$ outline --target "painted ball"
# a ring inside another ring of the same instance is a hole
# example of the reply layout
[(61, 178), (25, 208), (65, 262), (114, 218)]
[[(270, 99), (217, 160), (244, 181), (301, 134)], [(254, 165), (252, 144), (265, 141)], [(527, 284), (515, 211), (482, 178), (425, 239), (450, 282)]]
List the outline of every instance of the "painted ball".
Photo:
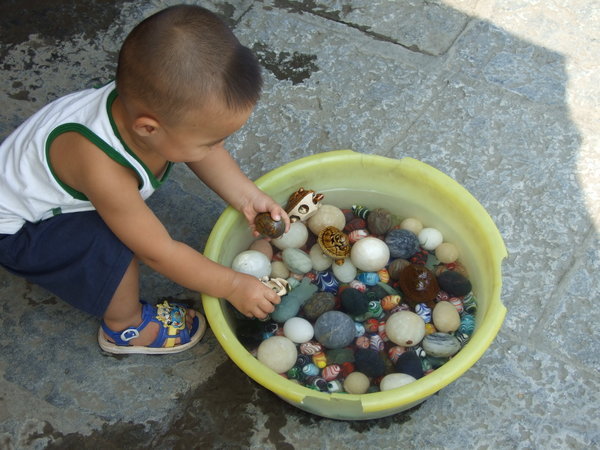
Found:
[(273, 245), (282, 250), (286, 248), (299, 248), (305, 245), (308, 238), (308, 230), (304, 224), (304, 223), (297, 221), (290, 225), (289, 231), (278, 238), (274, 239), (271, 241)]
[(385, 241), (389, 248), (391, 256), (394, 258), (408, 259), (419, 250), (419, 240), (415, 234), (411, 231), (403, 229), (392, 229), (386, 234)]
[(258, 360), (277, 373), (285, 373), (295, 365), (297, 358), (297, 351), (296, 346), (289, 338), (282, 336), (272, 336), (262, 342), (259, 346), (257, 352), (257, 356)]
[(354, 340), (355, 330), (354, 322), (351, 317), (344, 313), (339, 311), (328, 311), (320, 316), (316, 321), (314, 326), (315, 336), (316, 340), (329, 349), (339, 349), (347, 346)]
[(254, 276), (260, 278), (271, 275), (271, 263), (268, 257), (262, 252), (255, 250), (247, 250), (238, 254), (234, 259), (232, 263), (232, 269), (236, 271)]
[(375, 237), (367, 237), (360, 240), (353, 245), (351, 251), (351, 260), (353, 265), (360, 270), (367, 272), (376, 272), (384, 268), (389, 261), (390, 251), (385, 242)]
[(284, 335), (293, 342), (300, 344), (308, 342), (313, 338), (314, 333), (314, 329), (311, 323), (307, 320), (303, 318), (299, 317), (294, 317), (289, 319), (284, 323), (283, 330)]

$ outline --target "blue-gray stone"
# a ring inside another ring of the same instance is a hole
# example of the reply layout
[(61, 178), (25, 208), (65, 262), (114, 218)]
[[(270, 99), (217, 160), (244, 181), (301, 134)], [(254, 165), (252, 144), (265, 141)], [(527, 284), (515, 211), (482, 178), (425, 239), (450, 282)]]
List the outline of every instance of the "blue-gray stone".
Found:
[(315, 339), (328, 349), (336, 349), (345, 347), (353, 341), (355, 332), (355, 327), (354, 322), (351, 317), (344, 313), (339, 311), (328, 311), (320, 316), (315, 323), (314, 327), (315, 335)]
[(411, 231), (403, 229), (392, 229), (386, 234), (385, 241), (389, 248), (390, 254), (393, 258), (397, 258), (408, 259), (419, 250), (419, 241), (417, 236)]

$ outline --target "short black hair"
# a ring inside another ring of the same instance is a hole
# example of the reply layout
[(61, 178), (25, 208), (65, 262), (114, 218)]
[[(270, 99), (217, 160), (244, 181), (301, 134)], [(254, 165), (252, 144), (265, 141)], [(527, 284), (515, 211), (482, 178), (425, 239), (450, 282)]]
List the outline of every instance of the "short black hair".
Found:
[(224, 22), (206, 8), (190, 5), (180, 5), (165, 9), (145, 19), (132, 30), (125, 40), (119, 54), (116, 80), (118, 94), (126, 101), (130, 99), (137, 101), (164, 120), (177, 120), (188, 111), (202, 108), (203, 104), (212, 100), (222, 101), (230, 110), (243, 110), (253, 106), (259, 99), (262, 86), (262, 79), (258, 62), (251, 50), (241, 44)]

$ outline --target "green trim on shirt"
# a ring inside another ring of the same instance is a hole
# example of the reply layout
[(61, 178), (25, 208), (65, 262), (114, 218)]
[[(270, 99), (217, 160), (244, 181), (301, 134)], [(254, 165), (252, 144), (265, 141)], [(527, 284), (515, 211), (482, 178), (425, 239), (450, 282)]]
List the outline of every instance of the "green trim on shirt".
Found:
[(172, 162), (168, 162), (165, 170), (159, 180), (140, 158), (130, 149), (120, 134), (112, 114), (112, 106), (118, 94), (115, 88), (108, 96), (106, 107), (107, 107), (107, 112), (111, 126), (116, 137), (118, 138), (126, 152), (134, 158), (143, 168), (148, 176), (152, 186), (156, 189), (165, 181), (166, 181), (171, 171), (173, 164)]
[(83, 136), (105, 153), (113, 160), (125, 167), (133, 170), (136, 174), (140, 181), (139, 186), (140, 190), (143, 186), (143, 179), (134, 167), (126, 159), (107, 143), (85, 126), (77, 123), (66, 123), (57, 127), (50, 132), (46, 141), (46, 157), (48, 166), (54, 178), (61, 187), (74, 198), (83, 201), (90, 201), (85, 195), (65, 183), (58, 177), (51, 164), (49, 153), (52, 142), (61, 134), (68, 132), (75, 132)]

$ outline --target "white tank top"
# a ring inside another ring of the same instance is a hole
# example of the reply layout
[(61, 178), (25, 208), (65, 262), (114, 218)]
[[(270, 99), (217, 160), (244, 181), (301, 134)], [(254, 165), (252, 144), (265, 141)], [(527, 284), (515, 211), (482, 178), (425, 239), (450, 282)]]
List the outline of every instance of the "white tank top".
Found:
[(147, 199), (166, 179), (172, 167), (170, 162), (160, 181), (123, 141), (112, 118), (111, 107), (117, 96), (115, 86), (112, 82), (98, 89), (88, 89), (62, 97), (47, 105), (28, 119), (0, 144), (0, 234), (12, 234), (18, 231), (25, 222), (37, 222), (61, 213), (94, 210), (93, 206), (84, 195), (59, 180), (50, 165), (48, 155), (51, 144), (56, 137), (65, 132), (77, 132), (89, 140), (116, 162), (135, 171), (139, 179), (139, 190), (142, 198)]

